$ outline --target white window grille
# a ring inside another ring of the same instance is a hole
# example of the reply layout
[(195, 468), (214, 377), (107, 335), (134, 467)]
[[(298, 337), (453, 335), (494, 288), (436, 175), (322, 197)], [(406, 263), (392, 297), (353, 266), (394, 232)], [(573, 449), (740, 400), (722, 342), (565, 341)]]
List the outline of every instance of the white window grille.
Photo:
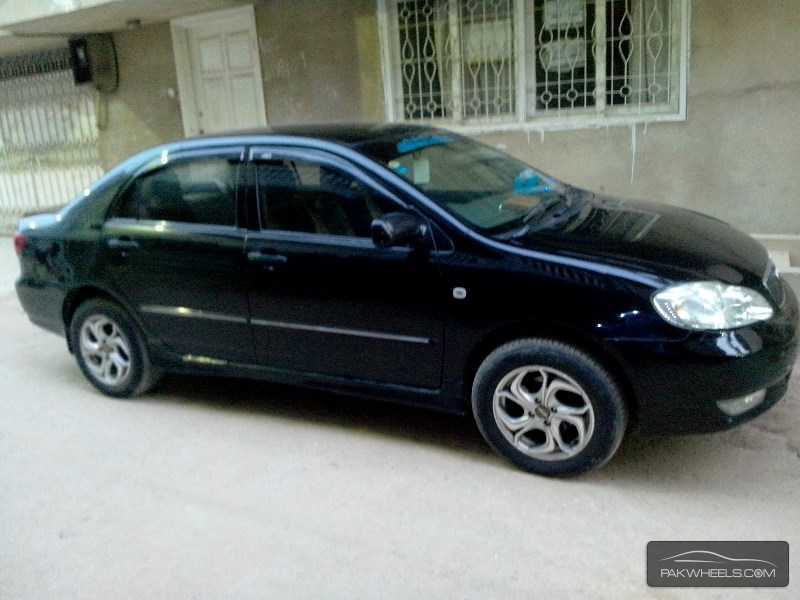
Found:
[(689, 39), (689, 0), (378, 0), (387, 114), (391, 121), (433, 122), (468, 130), (567, 128), (650, 121), (686, 119), (686, 85)]
[(68, 51), (64, 49), (0, 59), (0, 231), (13, 230), (17, 220), (26, 213), (49, 210), (62, 206), (102, 174), (99, 156), (95, 101), (96, 92), (91, 87), (74, 85)]

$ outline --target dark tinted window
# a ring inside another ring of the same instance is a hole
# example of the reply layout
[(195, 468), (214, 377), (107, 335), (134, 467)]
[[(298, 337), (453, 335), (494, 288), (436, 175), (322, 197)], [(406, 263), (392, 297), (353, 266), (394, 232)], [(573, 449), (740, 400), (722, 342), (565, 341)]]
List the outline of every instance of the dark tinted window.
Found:
[(225, 159), (201, 159), (178, 163), (141, 176), (128, 189), (115, 214), (120, 217), (219, 225), (236, 225), (235, 183), (238, 165)]
[(356, 237), (370, 237), (370, 224), (374, 219), (399, 208), (390, 201), (373, 192), (347, 173), (324, 165), (299, 161), (272, 160), (258, 164), (258, 189), (263, 228), (276, 230)]

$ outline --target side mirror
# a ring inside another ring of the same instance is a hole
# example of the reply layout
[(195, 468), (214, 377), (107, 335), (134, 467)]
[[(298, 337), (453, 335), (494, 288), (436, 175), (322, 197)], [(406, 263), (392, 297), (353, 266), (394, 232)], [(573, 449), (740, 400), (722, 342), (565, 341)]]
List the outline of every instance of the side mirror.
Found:
[(385, 248), (409, 245), (413, 246), (426, 236), (428, 227), (424, 220), (415, 214), (403, 212), (392, 212), (372, 221), (371, 226), (372, 240), (376, 247)]

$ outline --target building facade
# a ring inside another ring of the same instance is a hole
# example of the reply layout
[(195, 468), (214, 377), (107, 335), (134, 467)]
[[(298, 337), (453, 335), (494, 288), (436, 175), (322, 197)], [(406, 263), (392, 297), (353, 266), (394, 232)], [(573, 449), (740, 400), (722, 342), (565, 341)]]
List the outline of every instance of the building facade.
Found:
[[(800, 158), (800, 34), (800, 7), (792, 0), (418, 0), (262, 0), (248, 3), (222, 0), (36, 0), (23, 12), (0, 2), (0, 94), (0, 209), (8, 216), (24, 208), (58, 205), (106, 168), (141, 148), (184, 136), (245, 127), (294, 123), (398, 121), (431, 122), (479, 137), (566, 181), (602, 192), (674, 204), (713, 214), (751, 233), (793, 236), (800, 233), (800, 179), (795, 175)], [(118, 85), (105, 93), (88, 84), (76, 87), (62, 61), (69, 37), (110, 33), (118, 67)], [(11, 65), (57, 62), (20, 75)]]

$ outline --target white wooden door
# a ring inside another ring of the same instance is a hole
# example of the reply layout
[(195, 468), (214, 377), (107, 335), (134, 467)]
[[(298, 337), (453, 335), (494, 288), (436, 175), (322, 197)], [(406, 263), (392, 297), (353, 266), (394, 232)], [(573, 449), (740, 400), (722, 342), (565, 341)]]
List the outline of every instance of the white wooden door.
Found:
[(173, 22), (173, 35), (178, 38), (175, 42), (185, 128), (188, 135), (212, 133), (231, 130), (263, 126), (267, 125), (253, 7), (245, 7), (186, 18)]

